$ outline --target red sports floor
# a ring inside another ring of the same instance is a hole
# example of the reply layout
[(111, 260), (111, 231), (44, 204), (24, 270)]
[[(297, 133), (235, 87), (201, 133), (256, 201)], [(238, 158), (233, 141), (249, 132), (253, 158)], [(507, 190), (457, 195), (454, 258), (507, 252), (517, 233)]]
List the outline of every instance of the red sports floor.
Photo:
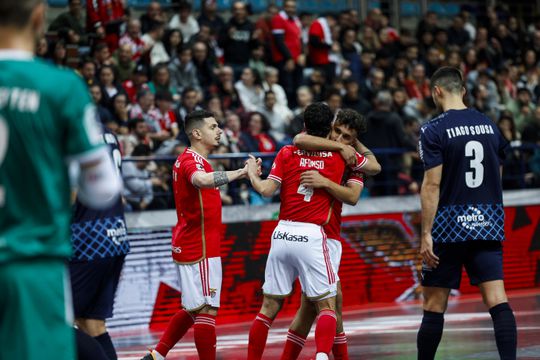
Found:
[[(416, 334), (421, 318), (421, 309), (418, 302), (406, 302), (395, 305), (375, 304), (344, 312), (345, 329), (348, 337), (350, 359), (372, 359), (399, 360), (416, 359)], [(436, 359), (498, 359), (490, 315), (486, 310), (479, 296), (457, 296), (451, 299), (445, 319), (445, 329)], [(518, 359), (540, 359), (540, 288), (530, 290), (509, 292), (510, 302), (514, 310), (518, 326)], [(246, 358), (247, 335), (251, 323), (218, 326), (218, 359), (227, 360), (241, 360)], [(145, 354), (147, 347), (155, 345), (160, 334), (156, 333), (143, 332), (136, 334), (113, 334), (120, 360), (139, 359)], [(277, 317), (269, 334), (264, 359), (279, 359), (283, 347), (290, 318)], [(184, 360), (198, 359), (194, 345), (191, 330), (168, 355), (167, 359)], [(315, 350), (312, 330), (300, 358), (305, 360), (314, 358)]]

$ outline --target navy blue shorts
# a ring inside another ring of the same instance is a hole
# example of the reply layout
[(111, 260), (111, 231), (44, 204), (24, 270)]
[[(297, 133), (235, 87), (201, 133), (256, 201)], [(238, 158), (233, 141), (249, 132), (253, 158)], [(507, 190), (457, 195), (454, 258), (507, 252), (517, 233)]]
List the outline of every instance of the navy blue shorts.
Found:
[(70, 262), (69, 267), (70, 271), (73, 299), (74, 313), (76, 318), (104, 320), (111, 317), (113, 308), (114, 299), (125, 257), (124, 255), (115, 257), (93, 260), (85, 262)]
[(477, 285), (484, 282), (503, 279), (502, 244), (500, 241), (493, 241), (479, 240), (456, 243), (435, 243), (433, 248), (434, 252), (439, 258), (439, 263), (438, 267), (434, 269), (428, 268), (424, 265), (422, 269), (422, 285), (430, 287), (439, 287), (453, 289), (459, 289), (461, 280), (463, 266), (464, 266), (470, 279), (471, 285)]

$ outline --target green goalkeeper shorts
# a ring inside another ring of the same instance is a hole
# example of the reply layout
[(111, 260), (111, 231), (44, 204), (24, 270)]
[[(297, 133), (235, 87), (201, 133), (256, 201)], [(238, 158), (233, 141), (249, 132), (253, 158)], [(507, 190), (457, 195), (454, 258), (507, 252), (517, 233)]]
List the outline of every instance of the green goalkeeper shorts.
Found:
[(0, 263), (0, 348), (1, 358), (10, 359), (75, 360), (75, 343), (73, 325), (71, 295), (65, 261), (59, 259), (34, 258), (4, 263)]

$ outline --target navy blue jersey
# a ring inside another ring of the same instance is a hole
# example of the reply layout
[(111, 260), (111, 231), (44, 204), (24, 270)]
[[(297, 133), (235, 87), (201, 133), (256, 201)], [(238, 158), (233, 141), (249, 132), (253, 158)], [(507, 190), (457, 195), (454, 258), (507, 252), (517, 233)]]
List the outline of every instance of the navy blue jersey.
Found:
[(432, 230), (433, 242), (459, 242), (471, 240), (504, 240), (504, 213), (502, 201), (502, 190), (500, 169), (508, 143), (491, 120), (476, 110), (465, 109), (463, 110), (449, 110), (422, 126), (419, 145), (419, 152), (426, 170), (442, 165), (439, 203)]
[[(91, 209), (82, 204), (77, 197), (74, 207), (74, 212), (71, 227), (73, 252), (72, 261), (88, 261), (100, 258), (107, 258), (127, 254), (129, 251), (129, 244), (127, 240), (127, 230), (124, 215), (123, 205), (121, 197), (113, 206), (106, 209), (100, 210)], [(115, 164), (120, 172), (121, 164), (121, 155), (118, 141), (115, 135), (106, 131), (103, 135), (103, 140), (108, 146)]]

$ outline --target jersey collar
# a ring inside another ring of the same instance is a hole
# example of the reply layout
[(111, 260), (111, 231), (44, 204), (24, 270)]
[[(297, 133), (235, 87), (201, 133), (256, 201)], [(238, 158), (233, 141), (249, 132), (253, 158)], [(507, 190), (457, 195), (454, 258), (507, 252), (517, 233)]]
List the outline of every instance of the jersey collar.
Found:
[(34, 56), (34, 54), (30, 52), (24, 50), (12, 49), (0, 49), (0, 60), (32, 60)]

